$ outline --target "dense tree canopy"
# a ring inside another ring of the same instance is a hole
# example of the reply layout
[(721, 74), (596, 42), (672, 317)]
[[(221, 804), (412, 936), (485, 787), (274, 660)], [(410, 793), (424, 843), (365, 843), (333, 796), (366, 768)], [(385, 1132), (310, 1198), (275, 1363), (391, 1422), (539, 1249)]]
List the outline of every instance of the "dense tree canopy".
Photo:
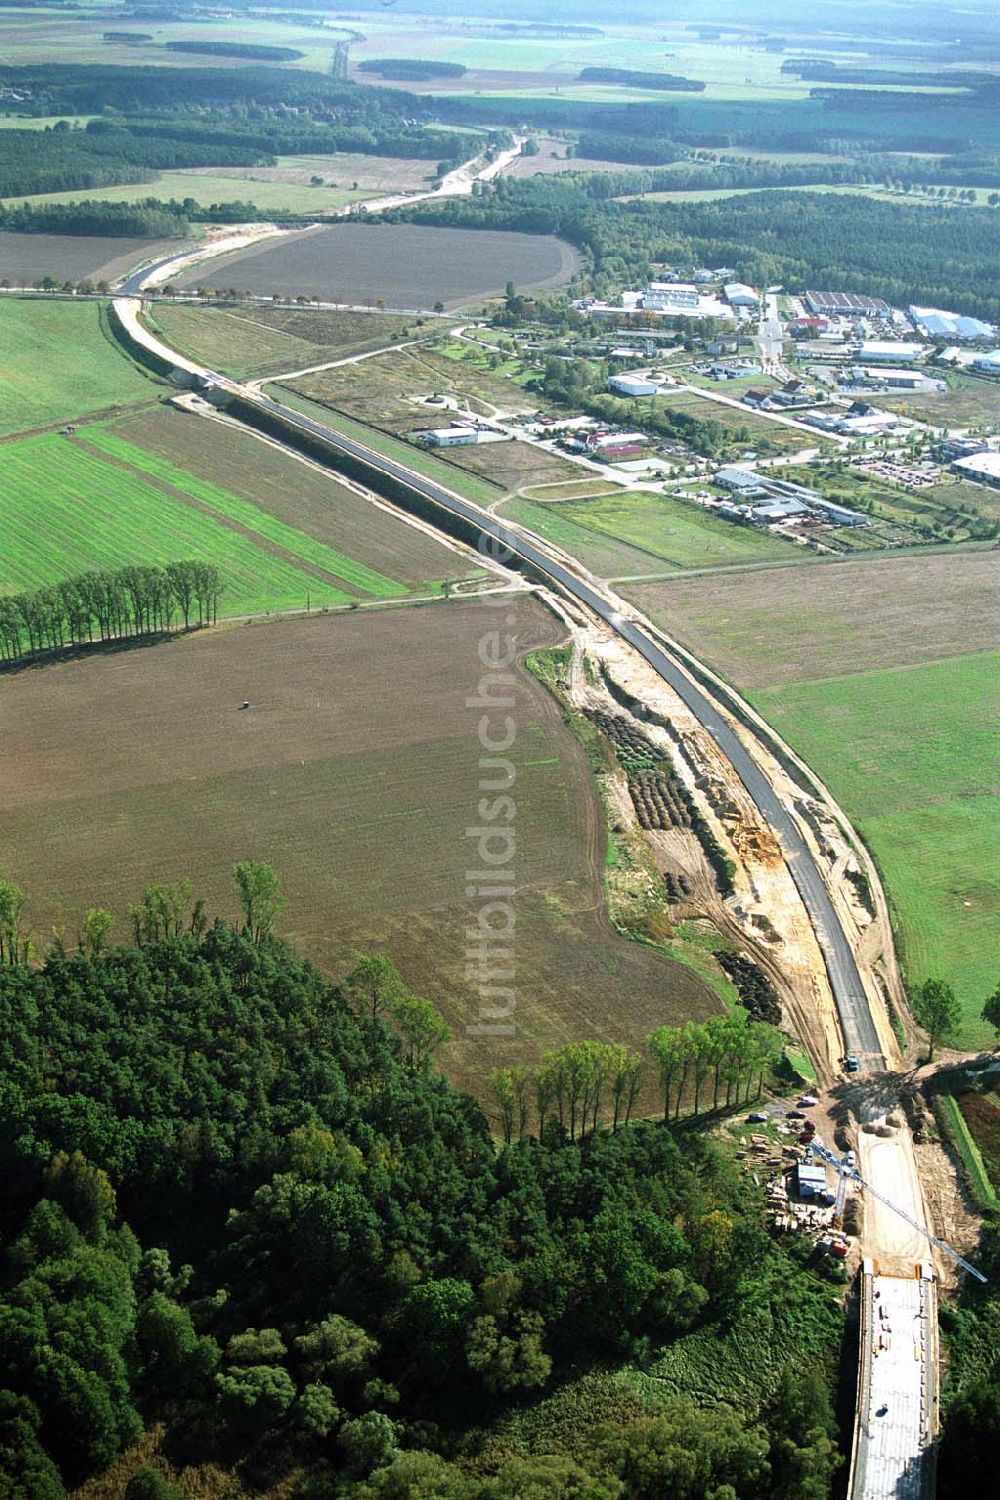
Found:
[[(18, 1497), (59, 1500), (64, 1487), (105, 1466), (158, 1413), (215, 1453), (265, 1451), (273, 1463), (305, 1462), (316, 1496), (599, 1497), (799, 1494), (783, 1477), (805, 1466), (821, 1475), (810, 1495), (826, 1496), (836, 1457), (823, 1382), (806, 1431), (780, 1417), (782, 1364), (805, 1356), (821, 1370), (835, 1351), (839, 1321), (826, 1294), (773, 1244), (725, 1161), (696, 1136), (681, 1145), (661, 1124), (629, 1123), (631, 1057), (587, 1051), (550, 1060), (541, 1140), (512, 1126), (497, 1147), (480, 1107), (434, 1072), (432, 1055), (449, 1037), (433, 1006), (412, 995), (387, 959), (362, 959), (334, 986), (270, 932), (281, 896), (269, 868), (251, 861), (236, 868), (243, 926), (208, 921), (186, 886), (149, 888), (133, 910), (133, 946), (111, 943), (108, 913), (88, 912), (75, 955), (60, 940), (39, 968), (25, 963), (22, 904), (9, 881), (16, 940), (0, 961), (0, 1167), (5, 1185), (0, 1276), (0, 1452)], [(750, 1307), (782, 1330), (774, 1355), (736, 1413), (701, 1408), (681, 1391), (662, 1409), (601, 1420), (560, 1457), (539, 1448), (516, 1456), (500, 1442), (490, 1463), (469, 1469), (461, 1452), (477, 1431), (580, 1374), (689, 1340), (724, 1340)], [(136, 1475), (135, 1494), (162, 1495), (165, 1479)], [(596, 1077), (616, 1111), (613, 1131), (594, 1091)]]

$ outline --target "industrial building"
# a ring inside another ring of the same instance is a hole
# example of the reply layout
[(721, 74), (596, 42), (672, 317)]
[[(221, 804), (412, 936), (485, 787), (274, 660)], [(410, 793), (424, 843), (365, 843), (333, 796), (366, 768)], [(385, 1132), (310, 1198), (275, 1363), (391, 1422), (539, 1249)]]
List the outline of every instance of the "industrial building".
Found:
[(735, 282), (724, 285), (724, 295), (730, 306), (752, 308), (758, 306), (759, 298), (753, 288), (745, 284)]
[(866, 317), (887, 315), (891, 312), (889, 306), (884, 300), (850, 292), (810, 291), (806, 292), (804, 299), (811, 313), (818, 316), (829, 316), (840, 318), (861, 316)]
[(702, 294), (697, 286), (692, 284), (661, 282), (653, 281), (649, 286), (643, 296), (643, 306), (648, 309), (659, 311), (685, 312), (697, 311)]
[(925, 347), (920, 343), (888, 341), (865, 341), (860, 344), (858, 350), (859, 361), (863, 364), (879, 364), (896, 362), (911, 363), (917, 360), (925, 351)]
[(978, 356), (972, 360), (972, 367), (984, 373), (1000, 375), (1000, 350), (992, 350)]
[(936, 457), (949, 463), (985, 452), (989, 450), (989, 445), (985, 439), (972, 437), (957, 438), (953, 437), (942, 440), (933, 451)]
[(475, 427), (455, 425), (447, 428), (425, 430), (420, 435), (431, 447), (451, 447), (472, 444), (479, 442), (481, 438), (480, 430)]
[(608, 384), (611, 389), (625, 396), (632, 397), (650, 396), (656, 394), (660, 388), (660, 383), (648, 375), (634, 374), (621, 374), (610, 376)]
[(1000, 452), (990, 450), (956, 460), (951, 466), (953, 471), (966, 478), (995, 486), (1000, 487)]
[(762, 486), (762, 476), (755, 471), (735, 466), (726, 466), (719, 469), (714, 476), (714, 482), (724, 488), (743, 495), (749, 495), (755, 493), (765, 493)]
[(941, 309), (911, 306), (907, 309), (911, 319), (920, 332), (929, 337), (968, 340), (991, 339), (994, 335), (994, 329), (988, 324), (977, 319)]

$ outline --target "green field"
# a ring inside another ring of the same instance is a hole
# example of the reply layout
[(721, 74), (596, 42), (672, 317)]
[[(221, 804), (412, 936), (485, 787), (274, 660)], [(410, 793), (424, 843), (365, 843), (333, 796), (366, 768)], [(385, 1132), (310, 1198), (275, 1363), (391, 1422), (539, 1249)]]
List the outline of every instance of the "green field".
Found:
[(205, 206), (220, 202), (250, 201), (263, 213), (277, 213), (284, 210), (299, 214), (321, 214), (373, 196), (372, 190), (353, 190), (349, 187), (311, 186), (307, 183), (283, 181), (249, 168), (238, 175), (231, 176), (192, 170), (173, 170), (154, 174), (149, 181), (82, 190), (78, 189), (8, 199), (8, 204), (29, 203), (39, 206), (79, 201), (83, 197), (89, 200), (130, 203), (153, 197), (165, 200), (190, 198)]
[(644, 491), (632, 491), (585, 500), (550, 503), (518, 499), (504, 505), (503, 516), (527, 526), (579, 558), (587, 567), (606, 577), (662, 572), (670, 568), (699, 568), (797, 558), (803, 554), (793, 543), (717, 518), (694, 505)]
[(359, 596), (405, 595), (407, 588), (280, 521), (254, 505), (92, 425), (73, 440), (54, 435), (27, 438), (5, 447), (5, 548), (0, 561), (0, 591), (7, 593), (41, 586), (81, 571), (195, 558), (218, 564), (224, 579), (223, 608), (227, 615), (301, 608), (309, 597), (315, 605), (344, 604)]
[(959, 1043), (971, 1047), (987, 1043), (991, 1030), (978, 1019), (981, 1006), (1000, 979), (1000, 875), (996, 853), (1000, 840), (1000, 652), (949, 658), (927, 664), (799, 683), (750, 692), (751, 701), (823, 778), (850, 815), (878, 863), (889, 892), (906, 980), (911, 987), (931, 976), (952, 982), (962, 1001), (965, 1018)]
[(270, 515), (259, 506), (229, 493), (212, 483), (202, 480), (171, 462), (101, 428), (86, 430), (85, 436), (90, 445), (191, 497), (213, 511), (280, 547), (285, 553), (334, 574), (359, 591), (374, 597), (394, 597), (405, 591), (403, 585)]
[(130, 362), (102, 328), (100, 305), (92, 300), (73, 302), (0, 296), (0, 349), (2, 353), (0, 435), (71, 420), (82, 414), (154, 398), (162, 388)]

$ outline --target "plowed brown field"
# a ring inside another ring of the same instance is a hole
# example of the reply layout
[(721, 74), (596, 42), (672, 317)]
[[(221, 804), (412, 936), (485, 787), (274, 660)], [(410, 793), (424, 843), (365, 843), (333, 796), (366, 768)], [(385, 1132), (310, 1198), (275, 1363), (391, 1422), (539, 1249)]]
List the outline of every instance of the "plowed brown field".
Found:
[(478, 1021), (478, 997), (466, 973), (465, 930), (477, 911), (466, 895), (466, 872), (478, 863), (466, 830), (477, 823), (480, 709), (466, 706), (481, 674), (476, 645), (511, 612), (520, 651), (558, 640), (561, 628), (533, 600), (469, 603), (232, 627), (149, 648), (73, 661), (0, 679), (0, 711), (5, 727), (5, 817), (0, 823), (0, 867), (30, 893), (30, 923), (42, 947), (55, 926), (73, 934), (87, 906), (107, 905), (119, 915), (119, 936), (127, 935), (127, 907), (146, 883), (189, 877), (211, 912), (234, 913), (229, 870), (240, 857), (266, 858), (277, 868), (290, 898), (283, 930), (332, 974), (343, 972), (359, 949), (393, 953), (410, 985), (442, 1006), (457, 1036), (443, 1061), (455, 1078), (472, 1086), (497, 1062), (534, 1060), (541, 1049), (572, 1038), (601, 1037), (635, 1042), (656, 1023), (709, 1014), (719, 1003), (691, 972), (658, 953), (620, 938), (606, 922), (602, 897), (604, 817), (585, 758), (546, 691), (521, 669), (516, 678), (516, 927), (517, 1003), (514, 1038), (471, 1038), (464, 1029)]

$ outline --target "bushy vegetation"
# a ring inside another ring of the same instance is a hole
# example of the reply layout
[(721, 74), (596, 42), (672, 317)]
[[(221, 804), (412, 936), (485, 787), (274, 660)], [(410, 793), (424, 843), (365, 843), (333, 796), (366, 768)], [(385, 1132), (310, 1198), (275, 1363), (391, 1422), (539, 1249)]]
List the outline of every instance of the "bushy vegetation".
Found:
[[(132, 944), (113, 946), (108, 912), (87, 911), (75, 946), (59, 937), (41, 965), (29, 968), (22, 893), (0, 881), (0, 1164), (5, 1182), (0, 1310), (0, 1455), (13, 1494), (58, 1500), (64, 1488), (103, 1468), (156, 1417), (192, 1455), (277, 1476), (295, 1463), (311, 1495), (357, 1500), (422, 1495), (468, 1500), (554, 1497), (826, 1497), (838, 1460), (826, 1381), (840, 1324), (828, 1298), (763, 1232), (760, 1212), (710, 1145), (648, 1123), (601, 1125), (585, 1110), (571, 1133), (551, 1093), (538, 1138), (512, 1128), (498, 1148), (478, 1107), (434, 1072), (433, 1058), (450, 1036), (433, 1006), (410, 993), (387, 959), (364, 958), (334, 987), (272, 934), (283, 898), (270, 868), (250, 861), (235, 867), (242, 922), (211, 921), (186, 887), (150, 887), (132, 910)], [(662, 1354), (696, 1335), (707, 1357), (749, 1306), (785, 1331), (766, 1379), (730, 1393), (733, 1405), (699, 1404), (700, 1384), (676, 1371), (664, 1395), (647, 1407), (635, 1403), (562, 1443), (504, 1441), (504, 1424), (584, 1370)], [(128, 1493), (150, 1494), (148, 1475), (134, 1478)]]

